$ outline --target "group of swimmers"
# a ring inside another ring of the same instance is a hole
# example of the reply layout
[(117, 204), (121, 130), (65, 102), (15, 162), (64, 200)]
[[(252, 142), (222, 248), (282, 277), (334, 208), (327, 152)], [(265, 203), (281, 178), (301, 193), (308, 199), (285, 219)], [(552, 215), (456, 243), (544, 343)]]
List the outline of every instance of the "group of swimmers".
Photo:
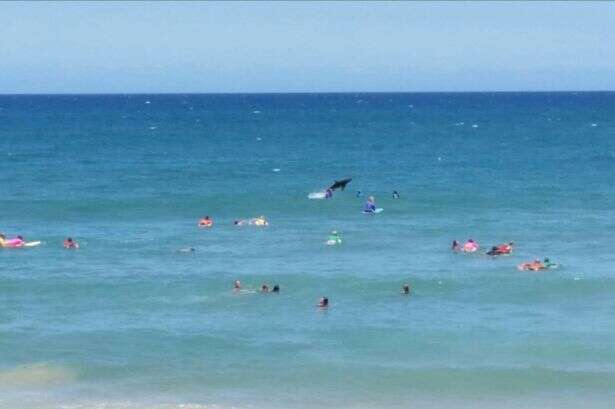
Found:
[[(399, 199), (400, 197), (399, 191), (395, 190), (392, 193), (392, 198), (395, 199)], [(363, 192), (359, 190), (359, 191), (356, 192), (356, 197), (359, 198), (363, 196)]]
[[(255, 226), (268, 226), (269, 224), (268, 220), (263, 215), (257, 217), (249, 219), (237, 219), (232, 223), (236, 226), (252, 225)], [(213, 227), (214, 223), (213, 219), (209, 216), (205, 216), (198, 221), (198, 226), (204, 228), (209, 228)]]
[[(34, 242), (26, 242), (23, 236), (19, 235), (11, 239), (7, 239), (4, 234), (0, 233), (0, 248), (19, 248), (30, 247), (41, 244), (38, 241)], [(63, 247), (67, 249), (78, 249), (79, 245), (73, 238), (69, 237), (63, 241)]]
[[(270, 285), (265, 283), (261, 285), (260, 290), (261, 293), (276, 293), (276, 294), (280, 292), (280, 286), (277, 284), (273, 285), (273, 287), (268, 286)], [(239, 280), (235, 280), (233, 284), (233, 291), (238, 292), (242, 291), (242, 286), (240, 281)]]
[[(260, 288), (260, 293), (274, 293), (278, 294), (280, 292), (280, 288), (278, 284), (275, 284), (271, 289), (268, 284), (262, 284)], [(327, 296), (323, 296), (318, 300), (317, 306), (321, 308), (328, 308), (329, 304), (329, 300)], [(409, 283), (403, 283), (401, 290), (401, 295), (411, 295), (411, 287)], [(240, 292), (242, 289), (242, 285), (239, 280), (235, 280), (232, 288), (234, 292)]]
[(5, 235), (1, 233), (0, 234), (0, 247), (3, 248), (19, 248), (24, 247), (26, 243), (24, 239), (21, 235), (16, 236), (16, 237), (11, 239), (7, 239)]
[[(558, 267), (557, 263), (551, 262), (549, 258), (545, 258), (542, 262), (539, 258), (529, 262), (524, 262), (518, 265), (518, 269), (522, 271), (536, 271), (552, 269)], [(451, 247), (452, 251), (456, 252), (473, 253), (477, 252), (480, 248), (478, 243), (472, 239), (468, 239), (463, 245), (458, 240), (453, 240)], [(490, 247), (492, 248), (484, 254), (492, 256), (512, 255), (514, 247), (514, 242), (509, 242)]]

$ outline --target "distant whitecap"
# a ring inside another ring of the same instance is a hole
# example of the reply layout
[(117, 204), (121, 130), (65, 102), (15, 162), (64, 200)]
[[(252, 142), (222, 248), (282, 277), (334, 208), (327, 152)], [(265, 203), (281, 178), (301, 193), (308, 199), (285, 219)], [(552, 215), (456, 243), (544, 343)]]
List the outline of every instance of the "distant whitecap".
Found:
[(262, 141), (262, 138), (261, 137), (257, 137), (256, 140), (258, 141)]
[(473, 128), (478, 128), (478, 125), (477, 124), (473, 124), (472, 127)]
[(597, 123), (592, 123), (591, 126), (593, 127), (597, 127)]
[(255, 110), (254, 109), (253, 114), (259, 114), (262, 112), (258, 110)]
[(158, 128), (157, 126), (150, 126), (149, 128), (150, 130), (154, 130)]
[(144, 104), (148, 104), (152, 103), (148, 100), (144, 102), (146, 103)]
[(275, 168), (274, 167), (273, 172), (280, 172), (281, 169), (279, 168)]

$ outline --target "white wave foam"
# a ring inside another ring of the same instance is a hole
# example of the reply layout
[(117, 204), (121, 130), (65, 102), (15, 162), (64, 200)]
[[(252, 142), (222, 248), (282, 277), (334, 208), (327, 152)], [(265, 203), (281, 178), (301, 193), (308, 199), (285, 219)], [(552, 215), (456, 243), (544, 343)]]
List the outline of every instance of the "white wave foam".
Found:
[(325, 197), (325, 192), (321, 191), (322, 192), (313, 192), (308, 194), (308, 198), (311, 199), (324, 199)]
[[(23, 400), (10, 408), (31, 409), (239, 409), (234, 406), (222, 406), (214, 404), (173, 403), (153, 403), (130, 401), (104, 402), (98, 401), (88, 401), (72, 403), (47, 401), (43, 402), (28, 402)], [(9, 408), (3, 404), (0, 399), (0, 408)]]

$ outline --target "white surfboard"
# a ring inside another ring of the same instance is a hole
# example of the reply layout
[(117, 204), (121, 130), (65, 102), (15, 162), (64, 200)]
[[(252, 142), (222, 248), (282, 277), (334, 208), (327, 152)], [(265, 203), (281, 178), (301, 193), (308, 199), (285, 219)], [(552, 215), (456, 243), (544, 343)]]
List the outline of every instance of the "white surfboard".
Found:
[(308, 193), (308, 198), (311, 199), (325, 199), (326, 195), (327, 194), (323, 191), (319, 192), (313, 192), (309, 194)]
[(361, 213), (368, 214), (376, 214), (380, 213), (385, 209), (381, 208), (376, 208), (373, 212), (365, 211), (364, 211)]

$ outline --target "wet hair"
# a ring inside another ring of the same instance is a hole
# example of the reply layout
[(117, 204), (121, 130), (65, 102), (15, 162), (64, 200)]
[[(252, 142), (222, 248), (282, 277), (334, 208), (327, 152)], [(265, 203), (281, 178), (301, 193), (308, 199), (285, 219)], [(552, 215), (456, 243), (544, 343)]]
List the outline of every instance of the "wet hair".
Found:
[(329, 301), (328, 298), (329, 297), (323, 297), (321, 302), (321, 306), (325, 307), (328, 306)]
[(264, 292), (268, 292), (269, 290), (269, 289), (268, 285), (264, 284), (261, 287), (261, 291)]
[(70, 237), (69, 236), (66, 240), (66, 241), (71, 242), (73, 242), (73, 239)]
[(21, 240), (24, 240), (23, 236), (19, 235), (16, 237)]
[(5, 239), (6, 237), (4, 234), (0, 233), (0, 239)]
[(280, 288), (278, 284), (275, 284), (273, 287), (272, 292), (276, 292), (276, 293), (280, 291)]
[(405, 284), (402, 286), (402, 290), (405, 294), (409, 294), (410, 290), (410, 286), (409, 284)]

